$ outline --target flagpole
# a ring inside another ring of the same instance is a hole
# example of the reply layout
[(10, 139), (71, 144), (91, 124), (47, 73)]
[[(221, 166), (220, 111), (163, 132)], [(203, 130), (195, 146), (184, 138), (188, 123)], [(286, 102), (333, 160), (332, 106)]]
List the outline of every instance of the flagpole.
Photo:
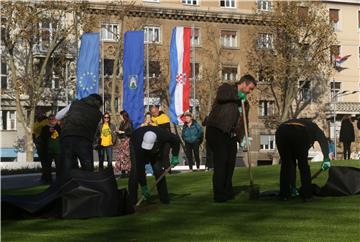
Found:
[[(151, 110), (150, 109), (150, 101), (149, 92), (150, 94), (149, 88), (150, 90), (149, 85), (150, 85), (149, 82), (149, 42), (147, 39), (146, 46), (146, 73), (147, 85), (146, 83), (147, 87), (146, 89), (147, 95), (147, 111)], [(149, 30), (148, 32), (148, 35), (147, 36), (149, 40)]]
[(196, 71), (195, 73), (196, 63), (195, 46), (195, 32), (194, 23), (192, 23), (192, 28), (193, 38), (193, 66), (192, 70), (193, 82), (193, 115), (195, 120), (196, 118), (197, 113), (196, 110), (196, 75), (195, 77)]
[(101, 70), (102, 86), (102, 95), (103, 106), (102, 108), (104, 114), (105, 111), (105, 89), (104, 72), (104, 57), (103, 46), (104, 44), (102, 40), (101, 41)]

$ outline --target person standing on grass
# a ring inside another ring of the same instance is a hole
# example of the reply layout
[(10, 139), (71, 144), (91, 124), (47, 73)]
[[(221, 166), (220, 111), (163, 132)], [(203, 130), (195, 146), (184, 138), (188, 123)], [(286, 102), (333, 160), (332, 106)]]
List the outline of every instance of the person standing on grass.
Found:
[[(252, 92), (256, 85), (255, 79), (250, 75), (245, 75), (240, 78), (240, 80), (233, 85), (226, 83), (223, 84), (218, 88), (216, 98), (206, 123), (206, 139), (213, 153), (214, 166), (213, 181), (214, 202), (225, 202), (233, 198), (234, 194), (232, 184), (232, 178), (235, 165), (237, 149), (237, 141), (240, 142), (244, 137), (244, 131), (243, 114), (247, 116), (249, 104), (246, 100), (246, 95)], [(245, 102), (245, 110), (242, 110), (241, 101)]]
[(109, 112), (105, 112), (102, 118), (102, 122), (99, 123), (97, 131), (95, 137), (95, 146), (97, 146), (97, 148), (99, 159), (99, 170), (103, 170), (104, 166), (104, 162), (105, 156), (106, 155), (107, 160), (108, 164), (107, 168), (112, 168), (113, 152), (113, 147), (116, 143), (117, 138), (115, 125), (111, 123), (111, 117)]
[(321, 168), (324, 170), (330, 169), (329, 148), (327, 138), (323, 132), (315, 123), (308, 119), (290, 119), (279, 126), (276, 132), (276, 143), (280, 156), (281, 161), (280, 180), (280, 193), (279, 195), (281, 200), (287, 200), (291, 198), (291, 195), (294, 184), (296, 173), (296, 161), (300, 172), (301, 183), (300, 194), (304, 201), (310, 201), (312, 198), (312, 192), (310, 168), (308, 162), (308, 151), (313, 145), (315, 141), (319, 142), (324, 158)]
[(196, 120), (193, 120), (191, 113), (186, 113), (184, 114), (185, 122), (182, 131), (182, 137), (185, 143), (185, 151), (189, 166), (190, 171), (192, 172), (193, 170), (194, 160), (193, 162), (193, 157), (195, 158), (197, 170), (199, 170), (200, 166), (200, 163), (199, 148), (202, 141), (203, 135), (203, 131), (202, 127), (198, 124)]
[[(168, 115), (161, 111), (159, 111), (159, 108), (155, 105), (153, 105), (150, 109), (151, 114), (153, 123), (154, 123), (159, 127), (166, 130), (171, 133), (170, 119)], [(170, 144), (165, 144), (163, 148), (163, 154), (162, 152), (163, 158), (162, 157), (163, 166), (165, 169), (169, 167), (170, 165), (170, 161), (169, 157), (170, 151)]]
[[(132, 163), (128, 186), (130, 198), (133, 205), (137, 203), (138, 184), (140, 184), (141, 189), (141, 193), (147, 200), (151, 197), (147, 185), (145, 173), (145, 164), (150, 163), (153, 169), (156, 180), (163, 174), (164, 170), (162, 164), (162, 152), (166, 143), (170, 145), (172, 152), (171, 166), (176, 166), (179, 162), (179, 157), (178, 157), (180, 146), (180, 141), (178, 137), (164, 129), (154, 126), (144, 126), (146, 127), (141, 127), (135, 130), (131, 138), (132, 156)], [(165, 176), (157, 183), (157, 188), (161, 203), (169, 203), (169, 199)]]
[(48, 124), (42, 128), (40, 133), (39, 140), (40, 157), (41, 161), (42, 172), (41, 181), (45, 183), (52, 184), (52, 176), (51, 172), (52, 162), (55, 162), (56, 171), (56, 175), (59, 175), (58, 171), (60, 166), (60, 139), (61, 129), (55, 117), (55, 115), (51, 114), (48, 119)]
[(102, 105), (102, 99), (100, 95), (96, 94), (90, 94), (89, 96), (73, 102), (57, 113), (56, 118), (64, 121), (64, 126), (61, 133), (60, 140), (61, 147), (60, 151), (61, 155), (61, 182), (65, 182), (70, 176), (70, 170), (77, 167), (77, 159), (80, 160), (81, 167), (83, 170), (92, 171), (94, 170), (93, 147), (94, 139), (97, 128), (102, 116), (101, 112), (99, 110)]
[(353, 125), (351, 120), (351, 116), (349, 115), (345, 115), (343, 118), (341, 124), (339, 141), (343, 143), (343, 154), (344, 160), (349, 159), (350, 159), (351, 151), (351, 143), (355, 141), (355, 134)]
[(126, 175), (130, 172), (131, 168), (130, 147), (130, 138), (132, 134), (133, 130), (133, 124), (127, 112), (123, 110), (120, 113), (122, 120), (119, 126), (119, 130), (117, 132), (118, 138), (118, 142), (115, 149), (116, 157), (115, 170), (116, 172), (120, 172)]

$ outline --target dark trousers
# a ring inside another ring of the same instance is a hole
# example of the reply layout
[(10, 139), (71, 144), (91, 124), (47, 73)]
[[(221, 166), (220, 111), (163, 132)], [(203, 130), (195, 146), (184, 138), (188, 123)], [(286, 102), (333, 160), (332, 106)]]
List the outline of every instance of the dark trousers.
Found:
[(199, 142), (191, 143), (189, 143), (185, 142), (185, 151), (189, 166), (189, 167), (192, 171), (194, 163), (193, 156), (194, 156), (196, 162), (196, 166), (199, 170), (200, 164), (199, 147)]
[(311, 198), (312, 196), (311, 177), (310, 168), (308, 164), (308, 155), (309, 143), (307, 134), (305, 128), (300, 126), (285, 125), (281, 125), (278, 129), (276, 133), (276, 143), (280, 156), (281, 161), (280, 182), (280, 197), (285, 198), (290, 198), (291, 194), (291, 188), (294, 184), (296, 173), (296, 160), (300, 173), (301, 185), (300, 193), (303, 198)]
[(56, 175), (58, 175), (60, 163), (60, 159), (59, 154), (53, 153), (48, 153), (46, 157), (47, 158), (45, 158), (41, 160), (42, 174), (41, 179), (44, 181), (51, 183), (52, 181), (51, 167), (53, 160), (55, 163), (56, 171)]
[(206, 167), (208, 168), (212, 168), (214, 167), (213, 160), (213, 153), (207, 141), (206, 144)]
[(232, 178), (235, 166), (236, 157), (237, 149), (236, 141), (235, 137), (230, 137), (230, 135), (223, 132), (219, 129), (212, 127), (207, 127), (206, 136), (206, 140), (210, 147), (213, 152), (214, 170), (213, 177), (213, 182), (214, 202), (222, 202), (232, 198), (234, 196), (233, 191), (232, 182)]
[(99, 169), (103, 169), (104, 165), (105, 155), (106, 153), (106, 156), (108, 164), (108, 168), (112, 167), (113, 153), (113, 146), (105, 146), (107, 147), (101, 146), (98, 151), (99, 161)]
[[(139, 185), (137, 176), (137, 172), (136, 167), (139, 165), (144, 165), (145, 167), (145, 163), (143, 164), (136, 163), (134, 151), (131, 148), (131, 168), (128, 183), (128, 187), (130, 199), (132, 204), (135, 206), (138, 200), (138, 185)], [(161, 203), (169, 203), (169, 198), (165, 175), (159, 182), (157, 185), (157, 189)], [(161, 159), (157, 159), (156, 161), (151, 162), (151, 167), (152, 165), (154, 175), (156, 180), (162, 175), (164, 171), (163, 167), (163, 163)]]
[(80, 161), (81, 167), (84, 170), (93, 171), (94, 169), (93, 150), (93, 146), (91, 141), (83, 137), (77, 136), (68, 136), (61, 139), (61, 162), (62, 160), (60, 178), (62, 182), (66, 181), (70, 177), (70, 173), (71, 169), (77, 168), (77, 159), (81, 160)]
[(162, 158), (162, 165), (165, 169), (169, 167), (170, 167), (170, 160), (169, 156), (171, 148), (171, 147), (169, 143), (165, 143), (162, 148), (162, 152), (161, 156), (162, 154), (161, 160)]
[(351, 141), (347, 141), (343, 142), (343, 150), (344, 160), (349, 159), (350, 159), (351, 151)]

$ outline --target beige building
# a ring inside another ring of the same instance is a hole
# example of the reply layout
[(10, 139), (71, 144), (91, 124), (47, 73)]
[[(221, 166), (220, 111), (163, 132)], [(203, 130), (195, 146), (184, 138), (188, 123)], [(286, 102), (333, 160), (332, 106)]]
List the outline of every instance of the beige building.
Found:
[[(187, 26), (193, 29), (192, 39), (191, 64), (193, 71), (195, 68), (195, 87), (193, 84), (191, 97), (196, 99), (201, 104), (201, 119), (207, 114), (209, 105), (197, 94), (202, 88), (212, 88), (210, 80), (217, 79), (224, 81), (234, 81), (247, 72), (246, 67), (246, 52), (248, 48), (248, 30), (253, 25), (266, 25), (264, 21), (258, 18), (254, 13), (261, 11), (271, 11), (271, 1), (267, 0), (250, 1), (230, 0), (213, 0), (209, 1), (201, 0), (137, 0), (133, 6), (123, 13), (119, 4), (112, 5), (107, 1), (89, 1), (89, 12), (93, 17), (94, 23), (91, 27), (92, 31), (100, 32), (102, 41), (103, 77), (106, 94), (113, 72), (112, 67), (114, 62), (116, 41), (120, 33), (130, 30), (145, 29), (145, 53), (150, 53), (144, 57), (149, 60), (149, 81), (151, 101), (157, 103), (160, 96), (160, 102), (164, 102), (166, 97), (167, 85), (168, 79), (170, 39), (172, 29), (176, 26)], [(336, 92), (348, 91), (344, 94), (359, 90), (360, 74), (360, 6), (354, 1), (324, 1), (329, 7), (329, 12), (335, 12), (330, 9), (339, 9), (338, 22), (339, 28), (338, 33), (341, 56), (351, 54), (350, 58), (342, 64), (346, 69), (334, 75)], [(269, 102), (255, 93), (251, 96), (255, 103), (252, 107), (250, 115), (250, 127), (253, 140), (251, 148), (251, 157), (254, 163), (261, 164), (272, 164), (275, 147), (275, 130), (264, 129), (264, 120), (275, 111)], [(360, 93), (355, 93), (350, 95), (338, 96), (336, 107), (337, 128), (339, 129), (339, 122), (343, 114), (359, 115)], [(14, 122), (14, 107), (7, 107), (10, 111), (6, 113), (2, 112), (2, 124)], [(3, 125), (1, 134), (2, 140), (10, 140), (16, 134), (16, 130), (5, 130)], [(331, 125), (332, 115), (332, 106), (329, 106), (328, 121)], [(262, 41), (265, 46), (268, 42), (269, 36), (264, 35)], [(116, 106), (121, 106), (121, 96), (116, 101)], [(5, 147), (2, 142), (2, 148), (12, 149), (10, 143)], [(104, 95), (109, 108), (109, 95)], [(309, 107), (310, 112), (316, 112), (316, 107)], [(318, 149), (315, 149), (311, 156), (315, 156)], [(124, 13), (124, 24), (123, 26), (121, 20)], [(8, 74), (2, 71), (2, 78)], [(328, 101), (332, 101), (330, 95)], [(192, 75), (192, 85), (194, 80)], [(21, 137), (21, 133), (16, 135)], [(331, 87), (329, 83), (329, 92)]]

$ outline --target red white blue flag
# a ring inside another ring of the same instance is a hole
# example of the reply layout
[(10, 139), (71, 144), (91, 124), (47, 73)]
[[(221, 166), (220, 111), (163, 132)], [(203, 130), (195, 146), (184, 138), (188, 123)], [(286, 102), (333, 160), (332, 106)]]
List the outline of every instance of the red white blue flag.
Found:
[(348, 59), (351, 55), (347, 55), (342, 57), (341, 56), (337, 56), (335, 60), (336, 61), (336, 65), (340, 65)]
[(170, 49), (170, 83), (169, 87), (170, 95), (170, 102), (169, 113), (171, 121), (176, 124), (180, 124), (184, 122), (181, 119), (184, 113), (189, 111), (190, 103), (189, 104), (190, 90), (190, 83), (189, 79), (190, 75), (190, 55), (191, 49), (190, 45), (191, 31), (191, 27), (175, 27), (172, 32), (172, 35)]

